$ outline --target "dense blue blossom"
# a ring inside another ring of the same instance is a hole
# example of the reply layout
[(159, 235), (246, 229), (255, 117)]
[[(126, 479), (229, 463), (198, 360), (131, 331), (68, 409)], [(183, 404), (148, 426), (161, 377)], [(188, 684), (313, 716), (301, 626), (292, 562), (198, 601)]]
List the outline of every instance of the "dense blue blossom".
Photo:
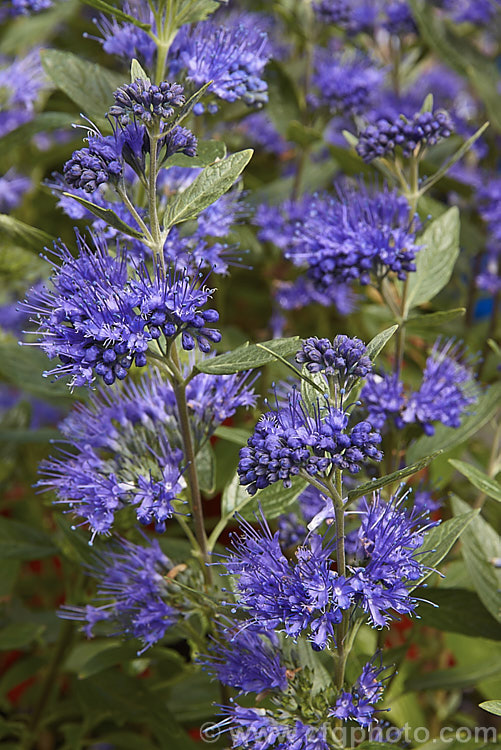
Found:
[(353, 720), (364, 727), (369, 727), (374, 717), (376, 710), (373, 704), (377, 703), (382, 697), (383, 691), (383, 681), (379, 679), (381, 673), (386, 669), (382, 666), (375, 667), (372, 661), (365, 664), (361, 674), (350, 692), (342, 692), (336, 703), (335, 708), (331, 710), (331, 715), (344, 720)]
[(6, 58), (0, 61), (0, 88), (2, 92), (2, 105), (0, 111), (0, 137), (29, 121), (33, 118), (36, 104), (42, 92), (47, 85), (46, 78), (42, 68), (39, 49), (35, 48), (24, 57), (18, 57), (9, 62)]
[[(96, 37), (106, 53), (116, 55), (128, 61), (133, 57), (140, 60), (148, 67), (152, 66), (156, 51), (156, 45), (154, 40), (149, 36), (147, 32), (132, 23), (125, 22), (121, 23), (115, 18), (109, 18), (101, 14), (94, 21), (103, 38)], [(146, 7), (144, 3), (132, 1), (123, 3), (123, 9), (127, 14), (139, 19), (144, 23), (149, 23), (155, 31), (156, 26), (154, 17), (150, 8)]]
[[(92, 393), (87, 403), (77, 406), (59, 426), (67, 444), (61, 455), (42, 463), (40, 485), (56, 491), (59, 502), (67, 504), (72, 512), (90, 524), (93, 534), (108, 532), (112, 527), (116, 513), (127, 506), (132, 506), (139, 521), (146, 524), (154, 522), (158, 531), (164, 531), (166, 521), (173, 513), (173, 502), (184, 488), (180, 428), (175, 396), (171, 385), (155, 369), (145, 373), (138, 383), (129, 380), (120, 388), (110, 389), (103, 387)], [(224, 376), (198, 374), (188, 383), (186, 393), (191, 425), (197, 451), (222, 421), (234, 415), (237, 407), (254, 405), (253, 382), (246, 373)]]
[(363, 378), (371, 371), (373, 366), (363, 342), (357, 338), (351, 338), (345, 335), (337, 335), (332, 342), (325, 338), (321, 339), (314, 337), (303, 340), (302, 347), (296, 356), (296, 362), (304, 364), (309, 372), (323, 372), (326, 376), (335, 378), (337, 382), (342, 389), (350, 390), (357, 378)]
[(369, 111), (373, 103), (377, 101), (384, 77), (384, 71), (378, 69), (370, 59), (360, 54), (353, 56), (341, 56), (333, 54), (330, 50), (322, 50), (317, 53), (315, 64), (315, 70), (312, 81), (318, 92), (312, 99), (312, 104), (321, 104), (327, 106), (333, 114), (355, 115), (359, 116)]
[(38, 324), (39, 344), (51, 359), (58, 357), (60, 364), (49, 373), (59, 377), (70, 375), (72, 385), (90, 384), (97, 374), (109, 385), (117, 379), (124, 379), (131, 365), (144, 366), (149, 342), (164, 335), (169, 341), (180, 335), (184, 349), (193, 349), (196, 342), (201, 350), (209, 351), (211, 341), (219, 341), (220, 333), (207, 325), (217, 321), (218, 315), (214, 309), (203, 309), (210, 297), (212, 291), (176, 271), (165, 275), (158, 269), (153, 279), (143, 263), (136, 267), (133, 277), (129, 279), (124, 254), (110, 255), (105, 242), (93, 237), (94, 251), (81, 236), (77, 234), (78, 256), (74, 257), (63, 244), (55, 247), (55, 254), (63, 261), (60, 266), (54, 265), (51, 288), (33, 289), (22, 308), (35, 315), (32, 320)]
[(177, 110), (185, 104), (184, 88), (180, 84), (163, 81), (158, 85), (153, 84), (148, 80), (138, 78), (132, 84), (125, 84), (118, 88), (114, 93), (115, 104), (109, 109), (109, 115), (115, 117), (121, 125), (126, 125), (133, 119), (141, 120), (147, 127), (156, 121), (167, 120), (171, 118)]
[(254, 112), (242, 119), (238, 126), (239, 130), (243, 131), (247, 137), (260, 146), (261, 149), (281, 157), (285, 156), (287, 152), (291, 152), (294, 147), (293, 143), (287, 141), (278, 131), (270, 118), (265, 111)]
[(249, 439), (246, 447), (241, 449), (238, 470), (241, 484), (248, 485), (247, 489), (250, 495), (278, 481), (282, 481), (285, 488), (291, 486), (291, 479), (302, 470), (312, 476), (326, 473), (333, 467), (356, 473), (360, 470), (362, 463), (368, 460), (381, 461), (382, 454), (377, 447), (382, 437), (366, 422), (359, 422), (348, 432), (348, 414), (331, 406), (318, 404), (313, 417), (307, 410), (300, 396), (294, 388), (285, 406), (277, 406), (277, 410), (265, 413), (257, 424), (254, 433)]
[(13, 15), (29, 15), (33, 13), (37, 13), (50, 8), (53, 6), (52, 0), (10, 0), (10, 10)]
[(489, 25), (494, 19), (499, 9), (499, 0), (443, 0), (443, 7), (450, 15), (452, 20), (457, 23), (470, 23), (480, 27)]
[(122, 174), (121, 156), (117, 150), (115, 139), (111, 136), (89, 136), (88, 141), (89, 146), (74, 152), (70, 160), (65, 163), (63, 172), (65, 180), (70, 187), (83, 190), (88, 193), (94, 192), (101, 185), (108, 182), (117, 182)]
[(370, 162), (376, 158), (386, 157), (394, 154), (397, 147), (402, 149), (403, 155), (407, 157), (411, 156), (418, 147), (422, 150), (429, 145), (434, 145), (439, 141), (450, 136), (454, 130), (452, 121), (449, 114), (443, 110), (433, 112), (417, 112), (411, 119), (406, 119), (402, 115), (392, 120), (380, 119), (373, 124), (368, 125), (360, 134), (356, 149), (360, 157), (366, 162)]
[[(211, 20), (207, 20), (190, 28), (187, 24), (178, 32), (170, 51), (170, 73), (176, 77), (183, 73), (189, 81), (200, 87), (212, 81), (210, 91), (220, 99), (231, 102), (241, 99), (248, 104), (261, 104), (267, 101), (267, 85), (262, 75), (271, 53), (267, 34), (254, 25), (244, 25), (237, 22), (227, 26), (221, 26)], [(203, 104), (195, 108), (196, 113), (203, 110)]]
[(318, 17), (321, 21), (339, 26), (350, 34), (356, 34), (364, 31), (369, 33), (373, 31), (377, 18), (377, 11), (376, 4), (368, 2), (365, 0), (316, 0), (313, 7)]
[(355, 553), (356, 562), (352, 568), (352, 577), (348, 579), (354, 594), (354, 601), (369, 614), (374, 625), (380, 627), (386, 625), (392, 609), (401, 614), (410, 613), (415, 609), (416, 601), (411, 595), (407, 587), (408, 582), (415, 583), (423, 576), (425, 568), (419, 560), (419, 548), (423, 542), (425, 529), (436, 524), (428, 523), (427, 515), (415, 510), (407, 511), (403, 504), (405, 496), (394, 495), (389, 502), (385, 502), (378, 491), (370, 504), (364, 499), (360, 512), (361, 522), (358, 532), (358, 541)]
[(231, 555), (223, 561), (228, 574), (238, 576), (237, 585), (239, 603), (246, 611), (249, 622), (258, 629), (275, 630), (283, 627), (286, 634), (295, 639), (302, 633), (307, 633), (314, 646), (322, 650), (333, 636), (335, 624), (342, 620), (342, 611), (349, 608), (351, 604), (349, 585), (344, 578), (332, 571), (330, 557), (333, 548), (327, 544), (324, 548), (321, 536), (311, 535), (304, 546), (296, 549), (296, 560), (292, 562), (286, 559), (280, 548), (279, 533), (272, 534), (264, 520), (259, 531), (242, 521), (243, 536), (233, 540)]
[(243, 693), (260, 693), (266, 690), (280, 690), (285, 691), (287, 687), (286, 669), (281, 662), (277, 636), (272, 631), (264, 634), (248, 629), (239, 630), (240, 623), (236, 622), (232, 627), (225, 623), (223, 640), (211, 640), (209, 648), (209, 654), (199, 657), (198, 660), (206, 670), (224, 684), (237, 689)]
[(351, 187), (338, 188), (338, 197), (334, 198), (326, 194), (314, 196), (309, 200), (301, 222), (297, 223), (292, 244), (285, 252), (285, 256), (293, 261), (295, 265), (307, 267), (307, 276), (319, 291), (327, 294), (331, 285), (358, 279), (363, 284), (369, 283), (373, 273), (379, 280), (391, 271), (404, 281), (408, 273), (415, 270), (414, 258), (419, 248), (415, 242), (415, 228), (409, 226), (407, 199), (386, 188), (376, 193), (371, 193), (361, 185), (358, 190)]
[(173, 566), (171, 562), (162, 551), (157, 541), (153, 540), (147, 544), (137, 545), (122, 539), (117, 550), (105, 550), (96, 560), (96, 566), (89, 569), (89, 573), (98, 580), (98, 604), (85, 607), (63, 607), (60, 611), (60, 616), (67, 619), (79, 620), (85, 622), (84, 631), (88, 637), (92, 637), (94, 627), (98, 622), (105, 621), (114, 629), (114, 633), (138, 639), (142, 642), (143, 648), (137, 653), (141, 654), (164, 637), (167, 630), (179, 620), (180, 614), (178, 610), (167, 603), (169, 596), (166, 581), (166, 576)]
[(17, 207), (21, 202), (24, 195), (31, 187), (31, 181), (28, 177), (18, 173), (13, 169), (9, 169), (4, 175), (0, 177), (0, 213), (8, 213)]
[(393, 417), (398, 428), (402, 426), (402, 421), (400, 415), (405, 402), (403, 384), (397, 374), (383, 374), (382, 375), (376, 374), (369, 374), (365, 384), (361, 392), (360, 397), (368, 413), (368, 418), (371, 423), (376, 429), (381, 430), (389, 419)]
[(452, 339), (443, 343), (438, 339), (430, 355), (427, 359), (421, 385), (418, 391), (411, 393), (402, 413), (402, 419), (404, 423), (416, 423), (421, 424), (426, 434), (431, 435), (435, 432), (432, 422), (438, 421), (447, 426), (458, 428), (468, 406), (474, 403), (478, 396), (478, 389), (471, 369), (460, 361), (461, 350), (459, 345), (454, 345)]

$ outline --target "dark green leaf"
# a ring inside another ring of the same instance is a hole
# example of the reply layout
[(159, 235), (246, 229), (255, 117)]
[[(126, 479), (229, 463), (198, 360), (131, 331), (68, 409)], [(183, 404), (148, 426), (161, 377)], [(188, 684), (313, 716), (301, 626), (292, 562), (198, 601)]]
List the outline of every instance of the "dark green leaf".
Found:
[(410, 476), (418, 472), (430, 464), (437, 456), (441, 454), (441, 450), (420, 460), (414, 464), (410, 465), (385, 476), (374, 479), (359, 486), (348, 492), (348, 503), (364, 495), (373, 493), (372, 492), (385, 486), (399, 482), (406, 477)]
[(292, 121), (288, 123), (286, 134), (286, 138), (304, 148), (312, 145), (322, 139), (322, 134), (318, 131), (297, 121)]
[(216, 11), (221, 6), (216, 0), (191, 0), (191, 2), (181, 3), (176, 15), (175, 22), (176, 28), (178, 28), (185, 24), (197, 22), (203, 20)]
[(58, 430), (51, 428), (41, 428), (39, 429), (0, 429), (0, 442), (8, 442), (12, 444), (39, 443), (45, 443), (60, 438), (60, 434)]
[(499, 674), (501, 670), (501, 656), (494, 654), (490, 659), (475, 666), (470, 665), (453, 667), (449, 669), (439, 670), (420, 676), (413, 676), (407, 679), (404, 686), (406, 691), (414, 691), (435, 690), (444, 689), (448, 690), (455, 689), (463, 690), (474, 687), (480, 682), (488, 678)]
[(228, 426), (221, 425), (215, 430), (214, 435), (219, 438), (240, 446), (245, 446), (249, 437), (253, 434), (244, 429), (240, 428), (226, 427)]
[(42, 64), (45, 72), (55, 85), (77, 104), (81, 111), (94, 119), (103, 119), (107, 111), (113, 103), (113, 92), (123, 81), (122, 77), (98, 65), (83, 59), (69, 52), (52, 49), (46, 49), (41, 52)]
[(4, 214), (0, 214), (0, 230), (3, 234), (4, 238), (8, 238), (19, 245), (39, 252), (48, 244), (52, 244), (54, 238), (36, 227), (31, 226), (11, 216)]
[(137, 658), (138, 643), (136, 642), (114, 645), (110, 645), (108, 638), (103, 644), (103, 649), (98, 652), (93, 654), (80, 668), (78, 672), (79, 679), (85, 679), (97, 674), (110, 667), (119, 664), (124, 664), (136, 658)]
[(441, 523), (427, 532), (424, 543), (420, 549), (419, 559), (420, 563), (430, 569), (419, 581), (415, 583), (414, 588), (422, 584), (437, 567), (439, 563), (443, 560), (463, 532), (478, 514), (479, 510), (469, 510), (453, 518)]
[[(421, 600), (419, 607), (419, 613), (420, 623), (448, 632), (460, 633), (471, 637), (492, 639), (497, 641), (501, 640), (501, 626), (483, 605), (476, 593), (466, 589), (444, 588), (446, 587), (430, 588), (424, 587), (418, 589), (415, 593)], [(431, 606), (426, 602), (430, 602), (437, 606)], [(466, 618), (463, 613), (469, 613)]]
[(405, 322), (406, 327), (412, 331), (417, 330), (422, 331), (426, 331), (430, 328), (434, 328), (443, 326), (446, 323), (459, 317), (463, 316), (466, 311), (466, 308), (457, 308), (452, 310), (442, 311), (438, 311), (431, 313), (422, 314), (409, 317)]
[(113, 210), (99, 206), (79, 196), (69, 193), (63, 192), (62, 195), (69, 197), (78, 202), (94, 215), (103, 220), (109, 225), (126, 235), (139, 239), (143, 239), (143, 234), (139, 231), (131, 227), (122, 220)]
[(24, 623), (14, 622), (5, 627), (0, 630), (0, 650), (8, 650), (24, 648), (40, 637), (45, 628), (44, 625), (33, 623)]
[(308, 485), (306, 481), (297, 476), (292, 478), (292, 486), (289, 488), (284, 488), (282, 482), (278, 482), (262, 490), (259, 490), (252, 498), (252, 504), (245, 506), (242, 515), (250, 520), (254, 520), (256, 512), (261, 508), (266, 519), (272, 519), (276, 518), (287, 510), (295, 501)]
[(248, 343), (235, 349), (231, 352), (197, 363), (196, 367), (198, 371), (213, 374), (230, 374), (259, 367), (275, 360), (275, 353), (285, 358), (298, 351), (300, 344), (300, 337), (291, 337), (263, 342), (264, 349), (256, 344)]
[(253, 152), (250, 148), (236, 153), (223, 160), (207, 166), (199, 176), (181, 193), (176, 194), (168, 203), (163, 222), (166, 229), (185, 221), (197, 218), (200, 213), (230, 189), (252, 157)]
[(455, 469), (466, 477), (476, 488), (489, 497), (501, 502), (501, 485), (475, 466), (458, 460), (450, 459), (449, 462)]
[(406, 315), (411, 308), (429, 301), (447, 284), (450, 278), (459, 253), (459, 237), (460, 229), (459, 212), (456, 205), (431, 222), (417, 242), (422, 246), (416, 256), (416, 271), (408, 276), (408, 287), (404, 314)]
[(479, 704), (480, 708), (493, 714), (501, 717), (501, 700), (488, 700), (490, 701), (485, 701)]
[[(462, 539), (462, 551), (468, 572), (478, 595), (484, 605), (498, 622), (501, 622), (501, 570), (495, 567), (495, 560), (501, 559), (501, 538), (485, 519), (478, 515), (472, 522), (466, 535)], [(458, 497), (454, 496), (451, 499), (453, 510), (456, 516), (463, 514), (470, 507)]]
[(367, 354), (373, 362), (398, 329), (398, 325), (394, 325), (384, 330), (375, 336), (367, 345)]
[(418, 439), (407, 451), (407, 460), (415, 461), (440, 449), (444, 452), (448, 451), (471, 439), (483, 425), (487, 423), (495, 414), (501, 400), (501, 383), (496, 383), (488, 388), (475, 405), (471, 407), (472, 414), (463, 420), (461, 426), (457, 429), (440, 425), (436, 427), (434, 435), (430, 437), (424, 436)]
[(16, 147), (25, 145), (35, 135), (40, 132), (52, 131), (56, 129), (65, 129), (69, 128), (74, 120), (74, 118), (66, 113), (60, 112), (42, 112), (34, 117), (34, 119), (18, 127), (0, 138), (0, 153), (2, 157), (8, 159), (10, 154), (15, 154)]
[(53, 383), (42, 375), (52, 363), (43, 352), (34, 347), (20, 346), (15, 342), (3, 340), (0, 344), (0, 375), (4, 377), (6, 381), (21, 387), (28, 392), (44, 398), (76, 398), (70, 392), (67, 385), (61, 380)]
[(10, 519), (4, 517), (0, 517), (0, 559), (33, 560), (40, 559), (57, 553), (57, 549), (54, 545), (50, 536), (42, 530), (34, 526)]

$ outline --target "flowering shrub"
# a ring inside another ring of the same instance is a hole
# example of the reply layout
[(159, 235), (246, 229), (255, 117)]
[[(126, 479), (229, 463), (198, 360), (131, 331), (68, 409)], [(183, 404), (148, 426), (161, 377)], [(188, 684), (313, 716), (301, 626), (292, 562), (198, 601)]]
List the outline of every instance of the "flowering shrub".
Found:
[(3, 505), (0, 526), (3, 585), (0, 737), (5, 748), (189, 749), (202, 742), (237, 750), (372, 750), (389, 746), (481, 750), (500, 747), (501, 591), (501, 461), (500, 235), (501, 7), (497, 0), (367, 2), (336, 0), (128, 0), (6, 0), (0, 10), (0, 225), (2, 232), (0, 343)]

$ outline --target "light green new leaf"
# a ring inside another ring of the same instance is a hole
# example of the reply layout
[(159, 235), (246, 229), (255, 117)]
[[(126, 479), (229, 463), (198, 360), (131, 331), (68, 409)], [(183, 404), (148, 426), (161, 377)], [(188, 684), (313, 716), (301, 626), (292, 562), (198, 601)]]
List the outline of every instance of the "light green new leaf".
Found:
[(499, 407), (501, 399), (501, 383), (496, 383), (489, 388), (470, 409), (472, 413), (462, 421), (461, 426), (457, 429), (440, 424), (436, 428), (433, 436), (424, 436), (418, 439), (407, 451), (407, 460), (413, 462), (440, 449), (446, 452), (471, 439), (478, 431), (485, 424), (493, 417)]
[(501, 716), (501, 700), (488, 700), (490, 701), (485, 701), (480, 704), (478, 706), (486, 711), (498, 716)]
[(142, 239), (143, 235), (138, 231), (131, 227), (126, 223), (111, 209), (99, 206), (79, 196), (69, 193), (63, 192), (62, 196), (69, 197), (78, 202), (94, 215), (103, 220), (109, 225), (113, 227), (122, 233), (137, 239)]
[(130, 75), (131, 77), (131, 83), (139, 79), (146, 81), (150, 80), (147, 74), (142, 67), (137, 59), (134, 58), (131, 63)]
[(44, 71), (54, 84), (70, 98), (80, 109), (84, 113), (92, 119), (103, 119), (107, 111), (114, 102), (113, 95), (114, 90), (123, 82), (123, 77), (99, 65), (92, 63), (69, 52), (52, 49), (47, 49), (41, 51), (41, 58)]
[(416, 255), (416, 271), (408, 276), (408, 289), (404, 313), (406, 315), (411, 308), (429, 301), (447, 284), (451, 277), (459, 252), (460, 221), (458, 208), (454, 206), (432, 222), (417, 241), (422, 247)]
[(174, 196), (169, 202), (163, 218), (164, 228), (167, 229), (181, 222), (197, 218), (200, 213), (229, 190), (250, 160), (253, 153), (252, 148), (236, 153), (225, 159), (208, 166), (197, 177), (186, 190)]
[(39, 229), (23, 222), (11, 216), (4, 214), (0, 214), (0, 230), (3, 234), (5, 239), (8, 238), (23, 247), (40, 252), (44, 246), (52, 243), (53, 239), (50, 235)]
[(415, 582), (413, 589), (422, 584), (445, 557), (466, 528), (471, 524), (478, 514), (480, 510), (470, 510), (469, 507), (466, 511), (446, 521), (431, 529), (426, 535), (424, 543), (420, 549), (419, 554), (419, 562), (426, 567), (430, 568), (419, 581)]
[(287, 357), (299, 350), (300, 340), (298, 336), (263, 342), (263, 348), (256, 344), (245, 344), (228, 353), (196, 363), (196, 370), (211, 374), (230, 374), (259, 367), (275, 360), (277, 355)]
[(170, 157), (164, 162), (163, 167), (187, 167), (196, 168), (205, 167), (213, 163), (218, 160), (224, 159), (226, 155), (226, 146), (222, 141), (212, 140), (207, 141), (198, 141), (197, 150), (197, 155), (193, 158), (181, 153), (176, 154)]
[(394, 325), (384, 330), (375, 336), (367, 345), (367, 354), (373, 362), (375, 359), (398, 329), (398, 325)]
[(458, 460), (450, 459), (449, 462), (453, 467), (467, 478), (479, 490), (491, 498), (501, 502), (501, 485), (475, 466)]
[[(501, 559), (501, 538), (488, 522), (479, 515), (472, 521), (467, 535), (462, 538), (462, 552), (468, 572), (478, 595), (484, 605), (497, 621), (501, 623), (501, 570), (495, 567), (495, 560)], [(452, 496), (451, 500), (453, 511), (456, 516), (463, 513), (470, 507), (457, 496)]]

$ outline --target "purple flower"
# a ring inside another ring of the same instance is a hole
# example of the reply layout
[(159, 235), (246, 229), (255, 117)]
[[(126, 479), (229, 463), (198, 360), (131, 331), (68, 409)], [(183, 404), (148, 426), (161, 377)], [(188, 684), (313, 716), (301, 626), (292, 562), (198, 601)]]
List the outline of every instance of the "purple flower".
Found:
[(359, 139), (356, 148), (358, 154), (366, 162), (370, 162), (376, 158), (386, 157), (394, 154), (397, 147), (402, 149), (404, 157), (410, 157), (419, 146), (421, 150), (430, 145), (434, 145), (444, 138), (448, 138), (454, 130), (452, 121), (449, 114), (445, 111), (436, 111), (434, 112), (419, 112), (413, 115), (409, 120), (401, 115), (393, 120), (379, 119), (373, 124), (368, 125), (359, 135)]
[[(147, 32), (128, 22), (120, 23), (116, 18), (109, 18), (101, 14), (94, 21), (103, 38), (95, 37), (107, 54), (116, 55), (128, 61), (133, 57), (139, 59), (148, 67), (152, 66), (156, 52), (156, 45)], [(123, 7), (124, 11), (145, 23), (149, 23), (155, 32), (156, 28), (153, 12), (143, 3), (133, 2), (125, 2)]]
[(327, 106), (332, 114), (359, 116), (367, 112), (378, 98), (383, 82), (384, 72), (380, 69), (376, 68), (373, 62), (368, 58), (360, 54), (352, 56), (342, 56), (336, 55), (330, 50), (320, 50), (316, 55), (313, 83), (319, 93), (313, 97), (313, 103)]
[(75, 607), (63, 607), (59, 613), (62, 618), (86, 622), (84, 629), (88, 637), (93, 637), (93, 627), (100, 621), (105, 621), (113, 627), (115, 633), (138, 639), (142, 642), (143, 648), (138, 652), (138, 656), (163, 638), (168, 628), (178, 621), (180, 613), (176, 608), (168, 604), (169, 594), (165, 577), (173, 566), (171, 562), (164, 554), (155, 540), (142, 545), (136, 545), (121, 538), (115, 550), (107, 550), (96, 557), (96, 564), (88, 572), (98, 580), (98, 596), (99, 606)]
[(296, 356), (296, 362), (304, 364), (309, 372), (323, 372), (328, 377), (335, 378), (342, 389), (351, 390), (357, 378), (364, 378), (372, 369), (373, 365), (366, 353), (366, 347), (359, 338), (350, 338), (344, 335), (337, 335), (331, 343), (328, 339), (320, 339), (313, 337), (303, 340), (301, 349)]
[(24, 195), (31, 187), (31, 179), (23, 175), (19, 174), (13, 169), (9, 169), (0, 179), (0, 213), (8, 213), (17, 207), (21, 202)]
[(387, 374), (383, 373), (382, 375), (376, 374), (369, 374), (360, 395), (362, 402), (367, 410), (370, 423), (378, 430), (382, 430), (389, 419), (393, 417), (398, 428), (402, 426), (401, 412), (405, 402), (403, 388), (403, 384), (400, 380), (398, 374)]
[(359, 422), (348, 432), (348, 415), (332, 406), (318, 404), (312, 417), (306, 408), (295, 388), (284, 407), (277, 405), (277, 410), (265, 413), (257, 424), (254, 433), (249, 439), (246, 447), (241, 449), (238, 470), (241, 484), (248, 485), (247, 490), (251, 494), (280, 480), (285, 487), (291, 487), (291, 478), (303, 470), (312, 476), (325, 474), (333, 467), (357, 473), (365, 460), (381, 461), (382, 453), (376, 448), (381, 439), (368, 422)]
[(157, 85), (145, 80), (137, 78), (132, 84), (124, 84), (114, 92), (115, 104), (109, 109), (109, 115), (115, 117), (120, 124), (125, 126), (133, 119), (139, 119), (147, 126), (151, 125), (154, 121), (169, 120), (179, 108), (185, 104), (184, 89), (180, 84), (164, 81)]
[(434, 434), (434, 427), (431, 422), (438, 421), (447, 426), (458, 428), (468, 406), (474, 403), (478, 397), (478, 388), (472, 371), (466, 365), (461, 362), (461, 351), (460, 344), (454, 345), (453, 340), (446, 341), (443, 345), (439, 338), (435, 344), (431, 353), (426, 362), (422, 383), (418, 391), (411, 393), (402, 414), (402, 421), (408, 424), (416, 422), (422, 425), (426, 434), (430, 435)]
[(338, 187), (338, 197), (334, 198), (326, 194), (309, 197), (301, 222), (296, 225), (293, 243), (285, 250), (285, 257), (290, 259), (296, 266), (307, 266), (307, 277), (319, 292), (327, 294), (330, 286), (358, 280), (363, 284), (369, 284), (372, 274), (381, 279), (390, 271), (403, 281), (409, 272), (415, 270), (414, 258), (419, 248), (415, 243), (415, 231), (409, 227), (407, 200), (387, 188), (372, 194), (362, 184), (357, 191), (352, 187)]
[(87, 193), (92, 193), (101, 185), (108, 182), (117, 183), (122, 174), (122, 168), (121, 155), (118, 151), (116, 142), (113, 136), (88, 136), (89, 146), (74, 152), (70, 160), (65, 163), (63, 171), (65, 180), (70, 187), (83, 190)]
[[(210, 20), (196, 24), (192, 29), (187, 24), (178, 33), (170, 50), (170, 69), (172, 74), (176, 76), (184, 72), (188, 81), (199, 87), (212, 81), (210, 90), (220, 99), (231, 102), (241, 99), (247, 104), (262, 104), (267, 101), (267, 85), (262, 76), (270, 55), (270, 51), (267, 34), (254, 25), (233, 24), (228, 26), (220, 26)], [(197, 113), (203, 110), (203, 106), (195, 108)]]
[(209, 648), (209, 654), (198, 657), (198, 662), (202, 664), (203, 668), (224, 684), (237, 689), (242, 693), (258, 693), (269, 690), (278, 690), (285, 691), (287, 687), (287, 681), (286, 670), (281, 661), (278, 649), (278, 639), (274, 633), (261, 633), (249, 629), (239, 630), (239, 623), (229, 624), (225, 623), (225, 629), (221, 640), (211, 640)]
[(382, 698), (383, 690), (383, 680), (379, 680), (380, 674), (387, 668), (380, 665), (378, 669), (372, 661), (365, 664), (361, 674), (350, 692), (342, 692), (336, 703), (335, 708), (331, 710), (330, 715), (345, 720), (352, 720), (364, 727), (369, 727), (377, 710), (372, 706)]
[(53, 6), (52, 0), (10, 0), (10, 8), (12, 15), (29, 15), (33, 13), (37, 13), (50, 8)]

